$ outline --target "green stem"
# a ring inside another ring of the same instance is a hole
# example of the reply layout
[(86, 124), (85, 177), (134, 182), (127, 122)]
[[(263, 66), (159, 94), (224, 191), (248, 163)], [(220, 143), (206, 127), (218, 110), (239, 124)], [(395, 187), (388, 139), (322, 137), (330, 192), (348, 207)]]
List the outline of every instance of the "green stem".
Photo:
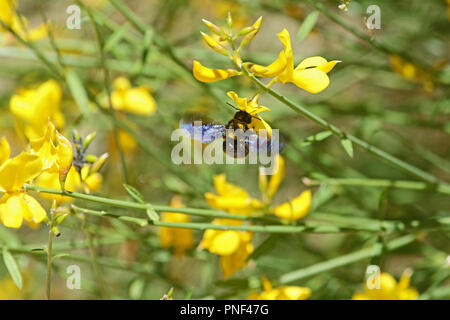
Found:
[(52, 260), (52, 254), (53, 236), (53, 232), (54, 220), (53, 209), (51, 209), (50, 212), (49, 234), (48, 240), (47, 251), (47, 263), (46, 284), (46, 299), (50, 301), (51, 286), (51, 282)]
[[(303, 178), (303, 183), (308, 186), (316, 186), (320, 185), (324, 183), (332, 185), (351, 186), (376, 187), (381, 187), (394, 188), (416, 190), (424, 190), (430, 187), (428, 184), (422, 182), (414, 181), (395, 180), (381, 179), (370, 179), (348, 178), (330, 178), (318, 180), (307, 178)], [(437, 185), (436, 191), (447, 194), (450, 194), (450, 189)]]
[[(24, 189), (50, 194), (61, 195), (103, 204), (115, 207), (140, 210), (147, 210), (150, 205), (143, 203), (145, 204), (121, 200), (107, 198), (75, 192), (63, 191), (56, 189), (45, 188), (34, 185), (24, 185)], [(193, 208), (177, 208), (161, 205), (152, 205), (153, 209), (159, 212), (176, 212), (190, 215), (214, 218), (224, 218), (238, 220), (252, 220), (256, 218), (241, 215), (231, 214), (224, 211), (207, 209)]]
[(96, 33), (98, 46), (99, 48), (101, 65), (104, 72), (104, 85), (105, 89), (108, 99), (108, 106), (109, 114), (111, 118), (113, 127), (113, 133), (114, 141), (116, 145), (119, 155), (123, 174), (125, 183), (129, 184), (128, 183), (128, 175), (126, 166), (125, 157), (122, 149), (120, 143), (118, 135), (118, 128), (116, 122), (116, 117), (114, 108), (112, 103), (111, 92), (111, 84), (109, 72), (108, 68), (106, 66), (106, 61), (104, 49), (104, 39), (102, 33), (93, 16), (90, 9), (82, 4), (80, 1), (76, 1), (81, 5), (87, 10), (90, 19), (94, 27)]
[(440, 181), (435, 177), (424, 171), (401, 160), (382, 150), (352, 135), (346, 133), (339, 128), (329, 123), (325, 120), (270, 88), (269, 88), (252, 74), (245, 68), (242, 68), (244, 74), (252, 80), (258, 86), (278, 100), (298, 113), (299, 113), (311, 120), (320, 126), (332, 132), (332, 133), (340, 138), (346, 138), (359, 147), (381, 159), (393, 166), (403, 170), (408, 173), (422, 180), (430, 185), (430, 187), (440, 188), (441, 191), (446, 192), (450, 191), (450, 185)]
[[(345, 255), (304, 268), (293, 271), (282, 275), (279, 279), (279, 283), (284, 284), (291, 283), (310, 276), (314, 275), (340, 267), (369, 258), (380, 253), (381, 248), (374, 245), (373, 247), (367, 248)], [(412, 243), (417, 239), (414, 235), (407, 235), (388, 242), (386, 248), (389, 251), (393, 251)]]

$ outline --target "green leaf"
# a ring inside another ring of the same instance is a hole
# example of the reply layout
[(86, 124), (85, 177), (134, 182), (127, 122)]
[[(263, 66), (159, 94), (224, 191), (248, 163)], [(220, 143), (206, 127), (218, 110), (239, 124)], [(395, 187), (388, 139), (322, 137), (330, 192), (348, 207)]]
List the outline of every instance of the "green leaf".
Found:
[(22, 290), (23, 284), (22, 277), (18, 266), (12, 254), (5, 248), (3, 248), (2, 254), (4, 263), (12, 279), (16, 285), (20, 290)]
[(70, 91), (79, 109), (83, 116), (83, 117), (87, 118), (89, 114), (89, 101), (82, 81), (78, 75), (74, 70), (69, 70), (66, 74), (66, 81)]
[(141, 203), (145, 203), (144, 197), (143, 196), (136, 188), (132, 186), (127, 184), (123, 184), (123, 186), (127, 192), (136, 202)]
[(343, 147), (347, 153), (352, 159), (353, 157), (353, 149), (352, 142), (346, 138), (342, 138), (341, 141), (341, 143)]
[(146, 211), (147, 215), (148, 216), (150, 220), (155, 221), (159, 221), (159, 216), (155, 210), (151, 206), (150, 204)]
[(108, 52), (115, 48), (117, 44), (121, 41), (124, 35), (128, 30), (128, 26), (129, 25), (125, 24), (124, 25), (114, 31), (114, 32), (106, 41), (104, 47), (104, 52)]
[(57, 254), (52, 257), (52, 264), (56, 259), (63, 258), (69, 256), (69, 254), (65, 253), (59, 253), (61, 254)]
[(314, 135), (310, 136), (306, 138), (300, 143), (300, 147), (308, 146), (314, 142), (319, 141), (321, 141), (332, 135), (332, 132), (327, 130), (326, 131), (322, 131)]
[(296, 37), (297, 41), (301, 42), (302, 41), (306, 38), (309, 33), (314, 27), (318, 18), (319, 14), (319, 12), (317, 11), (313, 11), (307, 16), (301, 25), (299, 29)]

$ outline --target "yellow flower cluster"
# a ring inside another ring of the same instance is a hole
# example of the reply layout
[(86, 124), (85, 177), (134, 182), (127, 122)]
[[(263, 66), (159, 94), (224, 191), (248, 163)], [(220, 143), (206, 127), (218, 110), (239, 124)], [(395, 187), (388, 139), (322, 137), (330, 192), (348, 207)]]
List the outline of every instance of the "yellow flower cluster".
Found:
[[(218, 39), (217, 41), (213, 36), (202, 33), (203, 38), (208, 46), (217, 52), (230, 58), (239, 69), (212, 69), (204, 66), (198, 61), (193, 61), (193, 73), (196, 79), (203, 82), (211, 82), (224, 80), (237, 75), (241, 75), (248, 72), (258, 77), (273, 78), (272, 83), (278, 81), (284, 84), (290, 82), (303, 89), (311, 93), (317, 93), (323, 91), (329, 84), (329, 79), (327, 75), (339, 61), (336, 60), (328, 61), (324, 58), (319, 56), (312, 57), (302, 60), (294, 69), (294, 60), (289, 31), (285, 28), (277, 35), (284, 47), (277, 59), (267, 66), (258, 65), (251, 62), (243, 62), (239, 52), (241, 48), (251, 42), (258, 32), (261, 26), (262, 18), (260, 17), (253, 25), (242, 29), (234, 36), (231, 30), (231, 23), (229, 23), (229, 29), (222, 28), (206, 20), (202, 20)], [(234, 41), (239, 37), (243, 37), (239, 46), (236, 48)], [(224, 46), (228, 43), (231, 47), (231, 52)]]
[(0, 144), (0, 193), (4, 193), (0, 199), (0, 220), (5, 226), (13, 228), (19, 228), (24, 220), (33, 225), (38, 224), (46, 218), (46, 213), (38, 201), (31, 196), (25, 193), (22, 188), (25, 183), (37, 177), (44, 171), (52, 171), (57, 173), (59, 181), (63, 184), (72, 165), (73, 153), (73, 149), (69, 141), (55, 129), (53, 124), (50, 121), (45, 134), (43, 137), (31, 141), (31, 149), (21, 152), (17, 157), (10, 158), (10, 146), (4, 137)]
[[(179, 228), (161, 227), (159, 230), (159, 239), (162, 247), (167, 248), (173, 246), (174, 248), (175, 255), (179, 257), (183, 255), (185, 250), (193, 247), (194, 239), (192, 230), (190, 229)], [(190, 222), (189, 216), (185, 214), (172, 212), (163, 212), (161, 215), (161, 220), (168, 222), (176, 222), (181, 223)], [(171, 201), (170, 205), (173, 207), (178, 208), (184, 207), (181, 200), (178, 196), (174, 196)]]
[[(209, 192), (205, 194), (205, 198), (209, 205), (214, 208), (225, 210), (233, 214), (250, 215), (269, 206), (283, 179), (285, 170), (284, 159), (279, 154), (276, 161), (278, 168), (277, 172), (269, 179), (264, 175), (260, 175), (260, 188), (263, 195), (263, 201), (252, 197), (242, 188), (226, 181), (226, 175), (222, 174), (214, 176), (214, 185), (217, 193)], [(247, 262), (247, 259), (253, 251), (252, 238), (252, 233), (230, 230), (225, 231), (219, 230), (207, 230), (204, 234), (200, 247), (220, 256), (221, 265), (224, 277), (228, 277), (238, 270), (244, 268)], [(290, 221), (298, 220), (303, 217), (308, 213), (311, 202), (311, 192), (307, 189), (297, 197), (290, 201), (281, 204), (272, 208), (268, 208), (268, 211), (281, 218)], [(222, 219), (216, 219), (211, 223), (219, 225), (241, 225), (244, 223), (240, 220)]]
[[(36, 41), (46, 37), (48, 32), (47, 27), (44, 23), (39, 26), (34, 28), (29, 28), (27, 19), (24, 16), (17, 14), (16, 10), (17, 6), (17, 0), (0, 0), (0, 18), (1, 22), (11, 29), (21, 37), (29, 41)], [(0, 32), (5, 32), (6, 30), (0, 24)]]
[(311, 289), (306, 287), (294, 286), (281, 286), (277, 288), (273, 288), (269, 280), (264, 276), (262, 280), (263, 291), (261, 292), (254, 291), (248, 296), (248, 300), (304, 300), (308, 298), (311, 294)]
[(28, 140), (35, 139), (41, 137), (44, 133), (48, 119), (54, 123), (58, 129), (62, 129), (66, 123), (63, 115), (60, 110), (62, 95), (62, 90), (59, 84), (54, 80), (49, 80), (33, 88), (21, 89), (10, 98), (10, 110), (15, 117), (19, 131), (24, 133)]
[(389, 56), (390, 60), (391, 67), (394, 72), (400, 75), (404, 78), (409, 81), (418, 83), (422, 83), (424, 90), (431, 93), (434, 89), (434, 84), (431, 75), (424, 71), (420, 68), (412, 63), (405, 60), (401, 57), (397, 55), (393, 54)]
[(358, 292), (353, 295), (353, 300), (412, 300), (417, 299), (419, 295), (418, 291), (414, 288), (410, 286), (410, 280), (412, 275), (412, 271), (410, 269), (406, 269), (403, 273), (398, 283), (394, 277), (389, 274), (384, 272), (380, 274), (379, 287), (370, 288), (369, 289), (366, 282), (364, 289), (364, 292)]

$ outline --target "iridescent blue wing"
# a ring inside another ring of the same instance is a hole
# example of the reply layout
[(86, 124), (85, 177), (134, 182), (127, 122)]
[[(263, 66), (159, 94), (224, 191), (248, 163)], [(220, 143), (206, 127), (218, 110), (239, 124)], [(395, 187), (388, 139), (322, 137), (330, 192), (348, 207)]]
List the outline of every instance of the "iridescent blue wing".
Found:
[(198, 125), (194, 122), (180, 122), (180, 128), (184, 129), (188, 132), (190, 137), (205, 144), (211, 143), (213, 141), (219, 138), (222, 138), (224, 133), (225, 127), (223, 124), (204, 124)]

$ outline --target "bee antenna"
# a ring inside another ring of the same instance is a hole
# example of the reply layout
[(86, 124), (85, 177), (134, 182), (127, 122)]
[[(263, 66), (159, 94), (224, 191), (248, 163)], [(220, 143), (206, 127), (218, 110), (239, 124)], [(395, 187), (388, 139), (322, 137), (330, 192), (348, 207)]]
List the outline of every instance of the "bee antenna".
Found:
[(225, 103), (234, 109), (237, 110), (239, 110), (237, 107), (232, 104), (228, 102)]

